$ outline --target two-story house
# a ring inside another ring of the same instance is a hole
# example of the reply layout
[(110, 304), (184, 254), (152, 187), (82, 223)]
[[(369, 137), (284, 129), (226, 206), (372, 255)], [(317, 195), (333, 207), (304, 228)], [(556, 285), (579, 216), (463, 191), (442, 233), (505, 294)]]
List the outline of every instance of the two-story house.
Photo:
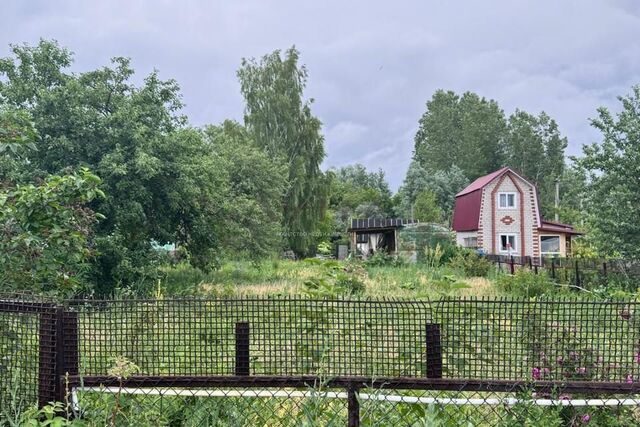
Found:
[(570, 225), (548, 221), (541, 218), (537, 190), (534, 184), (508, 167), (506, 167), (477, 179), (456, 195), (453, 219), (453, 228), (456, 233), (457, 242), (460, 246), (477, 248), (486, 253), (536, 257), (545, 256), (568, 256), (571, 252), (571, 237), (580, 234)]

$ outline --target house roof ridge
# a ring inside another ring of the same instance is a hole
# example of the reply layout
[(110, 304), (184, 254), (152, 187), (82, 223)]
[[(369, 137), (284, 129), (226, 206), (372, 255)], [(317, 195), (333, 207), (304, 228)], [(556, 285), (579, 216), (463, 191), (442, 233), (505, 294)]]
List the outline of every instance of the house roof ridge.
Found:
[(509, 171), (513, 171), (510, 167), (506, 167), (506, 166), (495, 171), (477, 178), (470, 184), (461, 191), (457, 193), (455, 197), (458, 197), (479, 190), (483, 188), (495, 179), (499, 177), (505, 173)]

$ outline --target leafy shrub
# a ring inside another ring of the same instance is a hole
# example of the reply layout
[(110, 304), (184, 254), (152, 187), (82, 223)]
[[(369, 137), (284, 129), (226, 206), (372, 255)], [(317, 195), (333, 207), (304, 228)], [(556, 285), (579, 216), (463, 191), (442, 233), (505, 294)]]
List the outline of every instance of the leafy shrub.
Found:
[(490, 261), (483, 257), (475, 251), (466, 249), (462, 250), (458, 250), (457, 254), (450, 262), (450, 266), (461, 271), (467, 276), (472, 277), (486, 277), (490, 270), (492, 265)]
[(326, 241), (321, 241), (317, 246), (317, 252), (318, 254), (326, 256), (331, 255), (332, 251), (332, 246), (330, 242)]
[(365, 289), (365, 285), (364, 280), (367, 274), (360, 264), (356, 263), (349, 263), (343, 264), (334, 260), (306, 259), (306, 263), (323, 267), (320, 276), (309, 279), (304, 282), (304, 293), (313, 297), (330, 298), (343, 295), (354, 295), (361, 294)]
[(364, 264), (369, 267), (379, 267), (383, 266), (402, 267), (407, 264), (407, 260), (401, 256), (389, 254), (383, 251), (378, 251), (364, 261)]
[(3, 236), (0, 240), (0, 283), (12, 287), (16, 290), (42, 291), (67, 296), (74, 295), (79, 289), (87, 284), (86, 276), (91, 260), (95, 254), (93, 244), (93, 227), (103, 216), (91, 210), (88, 206), (94, 199), (104, 198), (104, 194), (99, 188), (101, 180), (87, 169), (83, 168), (78, 171), (61, 176), (54, 175), (47, 177), (43, 183), (18, 186), (7, 191), (0, 191), (0, 227), (3, 231)]
[(424, 255), (423, 260), (427, 267), (432, 269), (438, 267), (442, 264), (442, 260), (445, 254), (445, 253), (442, 247), (438, 242), (434, 247), (429, 246), (425, 246), (424, 251)]
[(447, 296), (458, 290), (471, 288), (468, 284), (467, 284), (458, 280), (454, 277), (450, 275), (444, 275), (431, 282), (435, 289), (439, 294), (443, 296)]
[(555, 288), (554, 284), (545, 274), (536, 274), (532, 271), (527, 269), (522, 268), (517, 270), (514, 275), (502, 275), (497, 278), (496, 285), (500, 290), (511, 295), (528, 298), (541, 296), (554, 290)]
[(61, 427), (74, 425), (75, 423), (68, 420), (66, 416), (63, 416), (65, 408), (61, 402), (53, 402), (40, 409), (34, 406), (22, 414), (19, 421), (20, 425), (32, 427)]

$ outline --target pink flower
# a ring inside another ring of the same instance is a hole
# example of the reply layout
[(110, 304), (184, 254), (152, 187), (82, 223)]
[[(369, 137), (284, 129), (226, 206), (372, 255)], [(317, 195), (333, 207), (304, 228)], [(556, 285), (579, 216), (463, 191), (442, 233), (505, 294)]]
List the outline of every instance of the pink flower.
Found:
[(535, 380), (539, 380), (541, 375), (540, 370), (539, 368), (535, 367), (532, 370), (532, 378)]
[(564, 360), (562, 356), (558, 356), (556, 360), (557, 364), (562, 364)]
[(626, 383), (629, 384), (633, 384), (633, 378), (631, 374), (628, 374), (626, 377)]
[(561, 400), (569, 400), (571, 399), (571, 395), (565, 394), (563, 394), (558, 397), (560, 401)]
[(640, 352), (637, 352), (635, 355), (635, 359), (636, 363), (640, 364)]
[(581, 375), (584, 375), (586, 372), (586, 368), (584, 367), (577, 367), (576, 370), (577, 373)]
[(544, 376), (548, 376), (550, 373), (550, 369), (546, 367), (544, 368), (543, 368), (542, 372)]
[(584, 414), (581, 418), (582, 423), (585, 424), (589, 422), (590, 420), (590, 415), (588, 414)]

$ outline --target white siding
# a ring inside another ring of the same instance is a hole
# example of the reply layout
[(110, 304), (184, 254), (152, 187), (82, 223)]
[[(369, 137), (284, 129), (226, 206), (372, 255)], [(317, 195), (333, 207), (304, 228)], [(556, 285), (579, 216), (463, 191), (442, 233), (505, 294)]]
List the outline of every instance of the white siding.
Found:
[(456, 242), (458, 246), (465, 246), (464, 238), (477, 238), (477, 231), (467, 231), (465, 232), (457, 232), (456, 235)]

